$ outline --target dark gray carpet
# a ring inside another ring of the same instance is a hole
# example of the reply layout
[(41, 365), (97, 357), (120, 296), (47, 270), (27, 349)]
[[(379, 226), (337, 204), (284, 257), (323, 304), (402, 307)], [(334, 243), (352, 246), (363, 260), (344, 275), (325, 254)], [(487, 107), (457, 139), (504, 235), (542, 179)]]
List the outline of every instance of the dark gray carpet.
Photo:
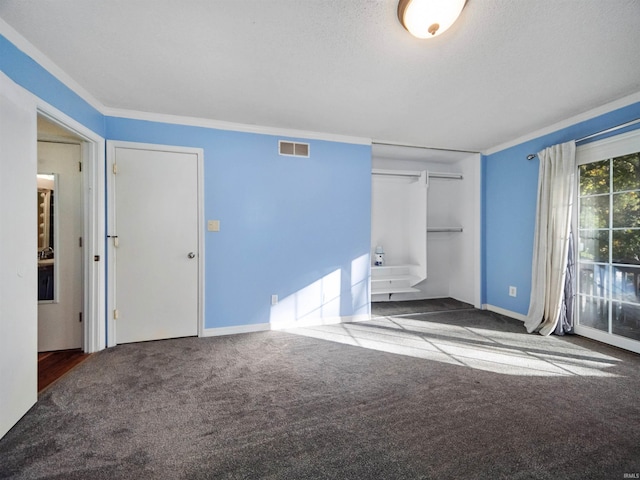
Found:
[(435, 299), (403, 301), (372, 302), (371, 306), (372, 316), (405, 315), (409, 314), (441, 312), (454, 310), (467, 309), (472, 309), (473, 305), (450, 298), (439, 298)]
[(640, 356), (573, 337), (545, 337), (525, 334), (521, 323), (489, 312), (462, 310), (406, 318), (383, 317), (360, 323), (202, 339), (192, 338), (124, 345), (98, 353), (44, 391), (35, 407), (0, 441), (0, 478), (119, 479), (616, 479), (640, 472)]

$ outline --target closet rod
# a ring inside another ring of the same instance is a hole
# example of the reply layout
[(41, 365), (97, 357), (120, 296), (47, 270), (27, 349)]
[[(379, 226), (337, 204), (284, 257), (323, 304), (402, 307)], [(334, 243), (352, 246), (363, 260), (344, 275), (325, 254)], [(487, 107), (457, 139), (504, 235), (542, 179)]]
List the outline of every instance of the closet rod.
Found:
[(454, 179), (458, 179), (462, 180), (464, 175), (460, 174), (445, 173), (437, 172), (432, 172), (427, 175), (431, 178), (439, 178)]
[[(640, 123), (640, 118), (635, 119), (616, 126), (600, 131), (594, 133), (577, 139), (574, 142), (578, 143), (597, 136), (616, 131), (635, 124)], [(531, 154), (527, 155), (527, 160), (531, 160), (537, 156), (537, 152), (536, 154)]]
[(471, 153), (476, 154), (481, 152), (475, 151), (455, 149), (444, 148), (423, 146), (418, 145), (404, 144), (387, 142), (373, 141), (371, 145), (392, 146), (407, 148), (412, 148), (430, 150), (443, 151), (465, 153)]
[(429, 227), (428, 229), (427, 227), (427, 232), (463, 232), (463, 228), (461, 227)]
[[(458, 174), (435, 172), (429, 172), (427, 177), (433, 178), (437, 178), (458, 179), (462, 180), (464, 175)], [(395, 173), (387, 172), (372, 172), (372, 175), (397, 176), (414, 177), (419, 178), (420, 174), (416, 173), (406, 172), (393, 172)]]
[(372, 175), (394, 176), (396, 176), (415, 177), (419, 178), (421, 175), (417, 173), (405, 172), (396, 172), (392, 173), (382, 172), (372, 172)]

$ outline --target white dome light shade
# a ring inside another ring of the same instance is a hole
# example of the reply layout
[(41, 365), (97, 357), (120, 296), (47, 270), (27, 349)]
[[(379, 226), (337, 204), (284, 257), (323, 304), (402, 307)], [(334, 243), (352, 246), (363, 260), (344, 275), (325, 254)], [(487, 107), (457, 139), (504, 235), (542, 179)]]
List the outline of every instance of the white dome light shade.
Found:
[(466, 0), (400, 0), (398, 7), (398, 17), (402, 25), (413, 35), (418, 38), (431, 38), (439, 35), (448, 29), (456, 21), (466, 4)]

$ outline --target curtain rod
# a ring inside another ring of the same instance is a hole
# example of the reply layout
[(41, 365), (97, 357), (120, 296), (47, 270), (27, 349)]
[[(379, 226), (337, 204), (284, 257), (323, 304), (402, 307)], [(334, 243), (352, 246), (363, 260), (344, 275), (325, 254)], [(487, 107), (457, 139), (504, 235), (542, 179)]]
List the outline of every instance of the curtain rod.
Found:
[(443, 148), (414, 145), (394, 143), (388, 142), (383, 142), (373, 141), (372, 144), (373, 145), (392, 146), (401, 147), (421, 149), (432, 150), (453, 152), (466, 153), (471, 153), (476, 154), (481, 152), (476, 151), (453, 149)]
[[(640, 118), (635, 119), (616, 126), (600, 131), (594, 133), (580, 138), (575, 140), (576, 143), (607, 133), (613, 132), (640, 122)], [(536, 154), (531, 154), (527, 155), (527, 160), (531, 160), (537, 156), (537, 152)]]

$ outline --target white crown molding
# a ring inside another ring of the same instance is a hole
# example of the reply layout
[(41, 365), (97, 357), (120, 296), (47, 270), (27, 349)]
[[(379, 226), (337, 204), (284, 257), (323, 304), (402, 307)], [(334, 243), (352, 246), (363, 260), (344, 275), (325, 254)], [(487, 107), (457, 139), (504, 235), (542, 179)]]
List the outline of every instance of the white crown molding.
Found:
[(336, 134), (236, 123), (210, 119), (143, 112), (107, 107), (93, 96), (62, 69), (0, 17), (0, 34), (4, 36), (20, 50), (36, 62), (103, 115), (156, 122), (200, 127), (287, 137), (322, 140), (353, 144), (371, 145), (372, 140), (368, 138), (348, 136)]
[(352, 144), (371, 145), (372, 140), (368, 138), (350, 136), (335, 134), (283, 128), (237, 123), (218, 120), (158, 113), (154, 113), (131, 110), (104, 107), (102, 113), (107, 116), (171, 124), (192, 126), (222, 130), (261, 134), (286, 137), (321, 140)]
[(20, 50), (36, 62), (70, 89), (97, 110), (101, 112), (105, 106), (79, 84), (57, 65), (0, 17), (0, 34), (4, 36)]
[(604, 114), (608, 113), (635, 103), (640, 102), (640, 91), (601, 106), (587, 111), (528, 134), (517, 138), (508, 142), (492, 147), (483, 152), (483, 155), (489, 155), (526, 142), (591, 119)]

